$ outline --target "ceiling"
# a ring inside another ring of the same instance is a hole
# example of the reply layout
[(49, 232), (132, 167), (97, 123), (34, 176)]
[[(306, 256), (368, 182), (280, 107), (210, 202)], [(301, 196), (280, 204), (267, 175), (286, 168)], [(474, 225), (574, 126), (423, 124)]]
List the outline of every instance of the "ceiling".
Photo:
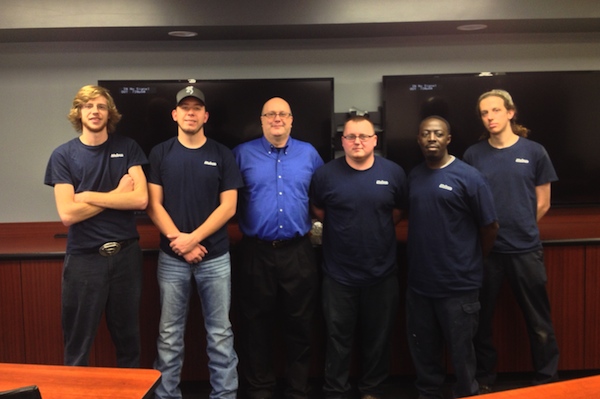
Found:
[[(280, 0), (275, 3), (267, 0), (242, 1), (238, 0), (104, 0), (98, 3), (90, 3), (77, 0), (2, 0), (0, 7), (0, 43), (71, 41), (162, 41), (304, 39), (391, 37), (406, 37), (436, 35), (471, 35), (474, 31), (457, 31), (458, 26), (468, 24), (482, 24), (488, 27), (476, 34), (523, 34), (600, 33), (600, 6), (597, 0), (502, 0), (400, 0), (306, 0), (300, 1)], [(189, 38), (172, 37), (167, 34), (172, 30), (197, 32), (197, 36)]]

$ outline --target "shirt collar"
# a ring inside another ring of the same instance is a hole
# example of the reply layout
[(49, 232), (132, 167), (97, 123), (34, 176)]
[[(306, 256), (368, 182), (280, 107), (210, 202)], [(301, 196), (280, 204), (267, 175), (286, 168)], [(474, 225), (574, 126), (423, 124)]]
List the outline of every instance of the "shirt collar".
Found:
[[(276, 148), (262, 135), (261, 140), (263, 147), (268, 153), (275, 152)], [(287, 141), (286, 146), (282, 147), (281, 148), (285, 154), (286, 153), (293, 147), (294, 139), (290, 136)]]

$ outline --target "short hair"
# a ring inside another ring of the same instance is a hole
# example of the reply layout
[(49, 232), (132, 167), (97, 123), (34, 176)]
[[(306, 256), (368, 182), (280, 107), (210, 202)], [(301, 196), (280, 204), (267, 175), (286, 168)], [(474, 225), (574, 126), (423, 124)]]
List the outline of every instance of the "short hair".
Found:
[[(516, 123), (517, 115), (517, 109), (515, 105), (511, 95), (507, 91), (500, 89), (494, 89), (484, 93), (479, 97), (476, 110), (477, 114), (481, 117), (480, 109), (479, 105), (483, 99), (494, 96), (502, 99), (504, 103), (505, 108), (510, 111), (510, 110), (514, 111), (514, 115), (511, 121), (511, 127), (514, 133), (522, 137), (526, 138), (531, 130), (521, 125)], [(485, 131), (481, 138), (489, 138), (489, 132)]]
[(368, 115), (362, 115), (350, 114), (350, 116), (349, 116), (344, 124), (344, 129), (349, 122), (352, 122), (357, 123), (365, 121), (369, 122), (374, 131), (375, 129), (373, 122), (370, 119)]
[(447, 129), (447, 132), (450, 136), (451, 132), (451, 127), (449, 122), (444, 118), (440, 116), (436, 115), (431, 115), (422, 119), (422, 120), (419, 125), (419, 132), (421, 128), (421, 127), (426, 120), (434, 119), (438, 120), (445, 124)]
[(71, 109), (68, 115), (68, 118), (76, 131), (81, 133), (83, 129), (81, 117), (81, 107), (89, 101), (101, 96), (105, 97), (107, 101), (108, 111), (108, 118), (107, 131), (112, 134), (116, 129), (117, 123), (121, 120), (122, 116), (118, 111), (109, 90), (103, 87), (94, 85), (86, 85), (81, 88), (74, 97)]

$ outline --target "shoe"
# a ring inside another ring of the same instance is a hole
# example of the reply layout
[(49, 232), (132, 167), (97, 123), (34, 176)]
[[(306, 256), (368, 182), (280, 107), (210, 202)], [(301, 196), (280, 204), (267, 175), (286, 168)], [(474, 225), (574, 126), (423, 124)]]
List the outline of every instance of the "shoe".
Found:
[(479, 393), (480, 395), (484, 394), (488, 394), (493, 392), (491, 386), (484, 384), (480, 384), (479, 387)]

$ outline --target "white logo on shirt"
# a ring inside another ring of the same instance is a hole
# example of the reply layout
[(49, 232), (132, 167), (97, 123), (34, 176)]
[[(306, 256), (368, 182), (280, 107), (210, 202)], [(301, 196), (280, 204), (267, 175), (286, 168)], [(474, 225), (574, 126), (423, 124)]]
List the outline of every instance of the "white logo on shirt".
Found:
[(516, 158), (515, 161), (516, 163), (520, 163), (527, 164), (529, 163), (529, 160), (521, 158)]
[(389, 182), (385, 180), (377, 180), (376, 183), (376, 185), (389, 185)]
[(109, 156), (112, 158), (123, 158), (124, 156), (124, 154), (120, 153), (114, 153)]
[(211, 166), (215, 166), (216, 168), (217, 164), (217, 163), (213, 161), (204, 161), (204, 165)]
[(450, 186), (442, 183), (439, 186), (439, 188), (449, 191), (451, 191), (454, 189)]

